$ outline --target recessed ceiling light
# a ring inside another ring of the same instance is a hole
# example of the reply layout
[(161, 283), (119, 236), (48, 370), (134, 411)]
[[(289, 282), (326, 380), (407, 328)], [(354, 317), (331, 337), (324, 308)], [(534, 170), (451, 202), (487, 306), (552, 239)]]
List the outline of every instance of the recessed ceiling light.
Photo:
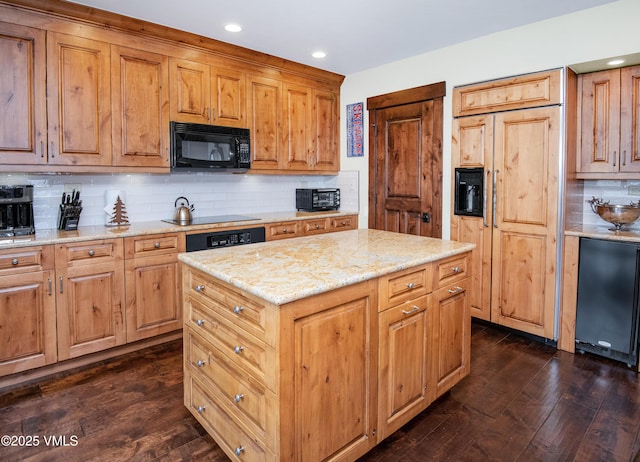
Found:
[(243, 28), (239, 25), (235, 24), (226, 24), (224, 27), (226, 31), (231, 32), (240, 32), (242, 29)]
[(322, 51), (315, 51), (317, 52), (313, 52), (312, 55), (314, 58), (318, 58), (318, 59), (326, 57), (326, 53)]
[(625, 62), (624, 59), (616, 59), (608, 62), (607, 64), (612, 66), (621, 64)]

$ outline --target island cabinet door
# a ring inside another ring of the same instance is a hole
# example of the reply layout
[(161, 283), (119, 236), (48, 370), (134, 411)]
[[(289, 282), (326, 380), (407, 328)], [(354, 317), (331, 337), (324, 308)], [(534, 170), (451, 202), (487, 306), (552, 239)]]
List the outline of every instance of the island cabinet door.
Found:
[(281, 413), (281, 460), (311, 461), (328, 460), (353, 461), (368, 451), (376, 444), (377, 348), (377, 307), (374, 281), (368, 281), (282, 306), (281, 311), (281, 375), (280, 379)]
[(432, 311), (429, 307), (430, 294), (407, 302), (380, 313), (379, 324), (379, 356), (378, 441), (384, 439), (403, 425), (429, 405), (433, 394), (427, 383), (430, 360), (428, 339), (431, 334), (427, 329), (431, 324), (430, 316)]

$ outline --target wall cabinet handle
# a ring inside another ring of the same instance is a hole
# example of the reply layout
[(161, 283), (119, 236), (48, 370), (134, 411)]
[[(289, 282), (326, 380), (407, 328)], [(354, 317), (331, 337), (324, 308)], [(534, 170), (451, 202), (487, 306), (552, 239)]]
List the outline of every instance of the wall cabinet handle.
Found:
[(616, 151), (613, 151), (613, 166), (616, 167)]
[(45, 154), (45, 150), (44, 141), (41, 140), (40, 143), (41, 158), (44, 158)]
[(51, 278), (48, 278), (48, 295), (52, 295), (52, 282)]
[(51, 158), (55, 157), (54, 153), (55, 155), (54, 143), (55, 142), (51, 141), (51, 148), (50, 155), (51, 153)]
[(63, 292), (63, 278), (61, 275), (59, 278), (59, 293), (62, 294)]

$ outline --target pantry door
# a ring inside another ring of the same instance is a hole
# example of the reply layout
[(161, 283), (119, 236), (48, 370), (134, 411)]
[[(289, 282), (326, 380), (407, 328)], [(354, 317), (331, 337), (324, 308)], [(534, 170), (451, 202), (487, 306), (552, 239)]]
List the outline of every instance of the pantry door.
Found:
[(442, 237), (442, 103), (445, 87), (444, 82), (367, 99), (370, 120), (369, 145), (370, 168), (369, 173), (369, 228), (425, 236)]

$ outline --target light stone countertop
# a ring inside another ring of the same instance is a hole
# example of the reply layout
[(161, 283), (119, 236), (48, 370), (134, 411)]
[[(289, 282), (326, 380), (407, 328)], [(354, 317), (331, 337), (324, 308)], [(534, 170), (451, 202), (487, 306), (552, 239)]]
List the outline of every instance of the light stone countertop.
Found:
[(598, 239), (629, 242), (640, 242), (640, 230), (631, 228), (631, 229), (619, 231), (611, 231), (610, 228), (614, 225), (604, 224), (602, 225), (582, 225), (573, 227), (565, 230), (565, 235), (570, 236), (584, 237)]
[(472, 250), (476, 245), (465, 243), (376, 230), (361, 229), (247, 245), (179, 254), (178, 259), (186, 264), (269, 302), (279, 305), (356, 283)]
[(153, 221), (134, 223), (125, 227), (108, 227), (103, 225), (89, 226), (81, 226), (75, 231), (63, 231), (55, 229), (36, 229), (36, 235), (17, 237), (0, 237), (0, 250), (5, 249), (91, 240), (115, 238), (176, 232), (183, 232), (192, 233), (202, 231), (214, 231), (229, 228), (248, 228), (277, 222), (352, 215), (358, 215), (357, 211), (340, 211), (327, 212), (299, 212), (293, 211), (262, 213), (254, 213), (242, 214), (255, 218), (254, 220), (209, 224), (181, 226), (161, 221)]

